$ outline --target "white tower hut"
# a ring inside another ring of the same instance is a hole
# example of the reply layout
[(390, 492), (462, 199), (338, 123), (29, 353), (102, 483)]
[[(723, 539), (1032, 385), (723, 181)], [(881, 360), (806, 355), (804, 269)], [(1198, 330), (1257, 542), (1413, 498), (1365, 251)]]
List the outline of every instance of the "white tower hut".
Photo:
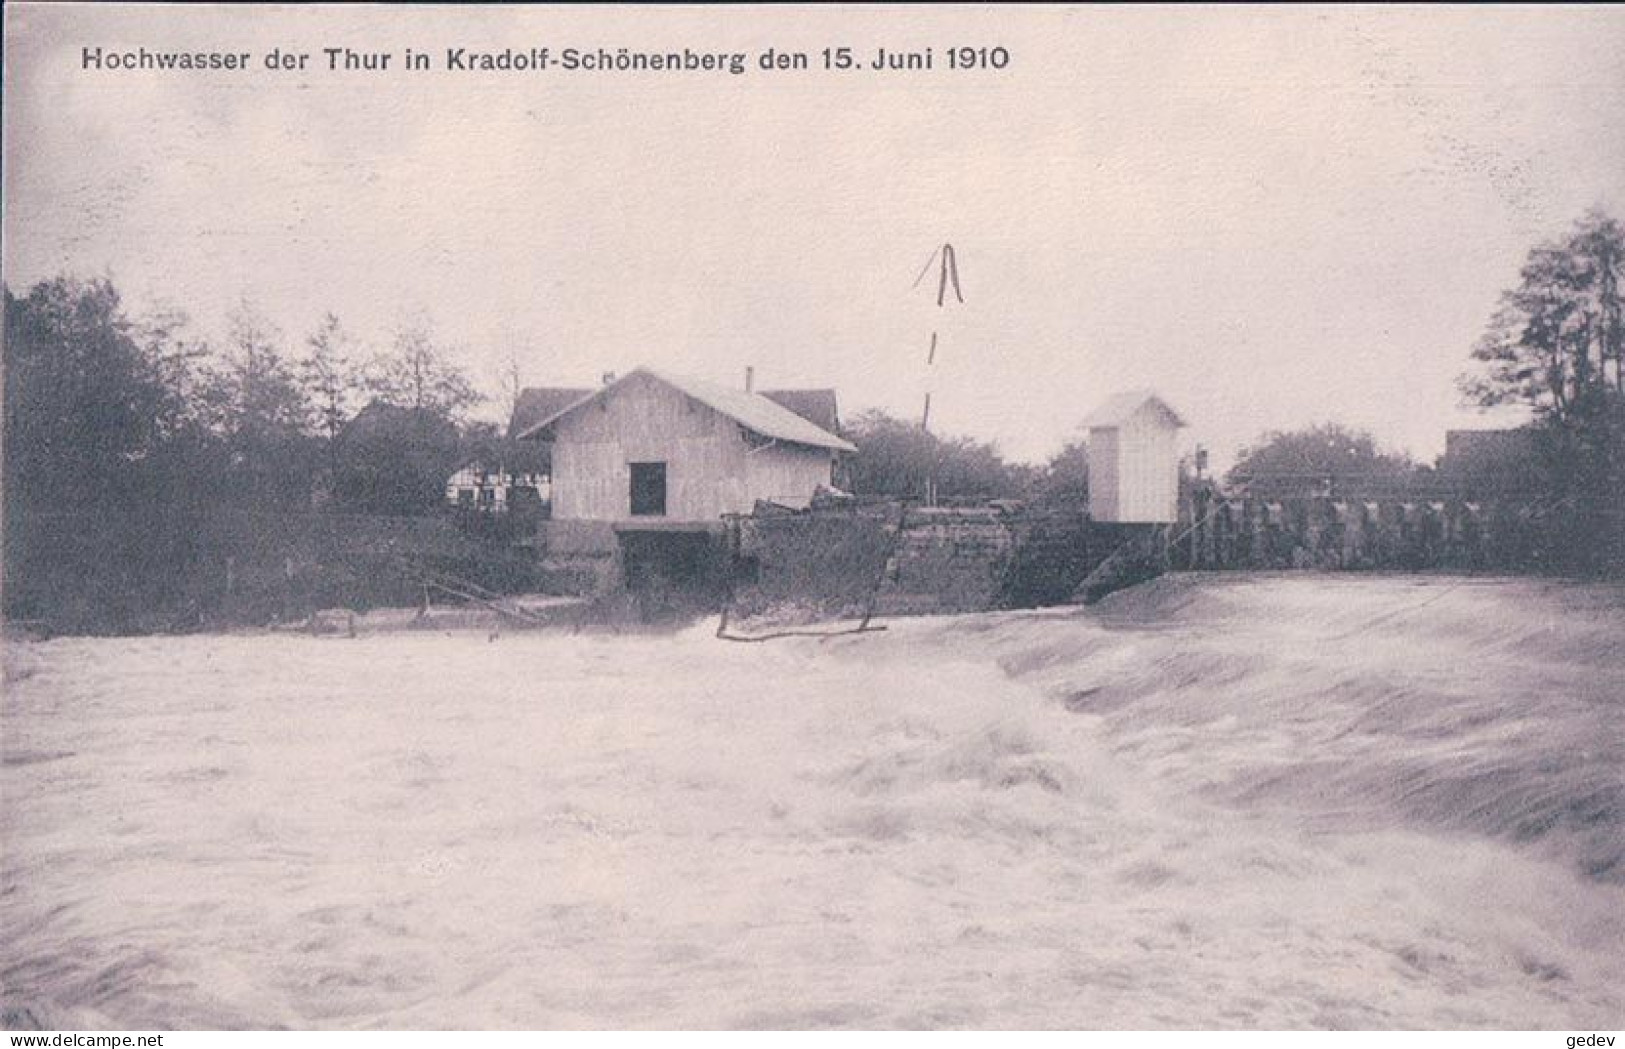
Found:
[(1177, 520), (1178, 500), (1177, 431), (1187, 423), (1160, 397), (1150, 390), (1134, 390), (1114, 395), (1084, 419), (1082, 426), (1088, 431), (1090, 516), (1097, 521), (1131, 523), (1170, 523)]

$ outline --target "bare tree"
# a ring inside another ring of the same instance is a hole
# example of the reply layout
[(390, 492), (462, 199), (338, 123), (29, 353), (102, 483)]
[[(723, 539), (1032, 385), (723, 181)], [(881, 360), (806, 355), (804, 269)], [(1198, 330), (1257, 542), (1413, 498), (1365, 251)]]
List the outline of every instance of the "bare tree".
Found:
[(428, 321), (420, 319), (404, 323), (396, 332), (391, 350), (370, 363), (365, 386), (379, 399), (396, 406), (429, 413), (459, 421), (466, 411), (484, 399), (461, 368), (452, 360), (448, 350), (438, 343)]
[(520, 345), (510, 342), (500, 361), (497, 378), (499, 391), (499, 406), (503, 411), (505, 421), (514, 419), (525, 384), (526, 377), (524, 363), (527, 355)]

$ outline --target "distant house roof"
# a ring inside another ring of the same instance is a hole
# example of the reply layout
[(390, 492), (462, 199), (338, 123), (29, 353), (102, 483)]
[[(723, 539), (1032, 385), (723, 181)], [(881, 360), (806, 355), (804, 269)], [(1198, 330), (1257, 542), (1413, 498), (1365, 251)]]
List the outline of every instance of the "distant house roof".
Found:
[(344, 424), (340, 433), (352, 434), (373, 429), (388, 419), (405, 417), (409, 410), (377, 399), (372, 399)]
[(1478, 478), (1497, 477), (1509, 481), (1526, 478), (1539, 472), (1541, 464), (1537, 430), (1525, 427), (1513, 429), (1475, 430), (1451, 430), (1446, 432), (1446, 449), (1438, 464), (1440, 473), (1450, 478)]
[(840, 435), (840, 430), (836, 392), (832, 389), (787, 389), (762, 391), (762, 395), (831, 434)]
[(376, 440), (382, 435), (396, 436), (405, 427), (409, 426), (420, 432), (442, 433), (454, 429), (452, 423), (432, 411), (401, 406), (374, 399), (357, 412), (339, 431), (337, 439), (340, 444), (361, 440)]
[(1520, 456), (1533, 454), (1537, 449), (1535, 430), (1528, 428), (1472, 430), (1447, 430), (1445, 458), (1454, 459), (1515, 455)]
[(563, 409), (593, 393), (589, 388), (531, 387), (521, 390), (514, 408), (507, 434), (510, 439), (515, 438), (538, 422), (554, 415)]
[(1110, 428), (1121, 427), (1148, 405), (1162, 412), (1174, 427), (1184, 427), (1188, 425), (1161, 397), (1151, 390), (1139, 389), (1115, 394), (1086, 416), (1081, 425), (1085, 429)]
[(597, 400), (634, 376), (643, 375), (662, 383), (730, 418), (754, 433), (776, 440), (849, 452), (857, 451), (853, 445), (767, 396), (647, 368), (639, 368), (611, 384), (589, 393), (529, 424), (515, 434), (520, 438), (531, 437), (570, 413)]

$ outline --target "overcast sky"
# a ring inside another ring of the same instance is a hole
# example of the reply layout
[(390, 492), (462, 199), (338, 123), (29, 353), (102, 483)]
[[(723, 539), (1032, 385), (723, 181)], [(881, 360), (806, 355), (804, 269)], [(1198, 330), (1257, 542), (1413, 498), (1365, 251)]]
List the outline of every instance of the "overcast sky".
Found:
[[(110, 274), (133, 306), (179, 305), (211, 332), (244, 295), (297, 340), (329, 309), (374, 346), (405, 316), (424, 311), (487, 385), (509, 350), (521, 350), (529, 384), (583, 384), (642, 363), (734, 383), (752, 363), (763, 386), (836, 385), (846, 415), (872, 406), (914, 416), (929, 385), (937, 428), (993, 440), (1013, 458), (1041, 459), (1059, 448), (1089, 408), (1117, 389), (1149, 385), (1166, 396), (1222, 461), (1261, 431), (1334, 418), (1374, 432), (1382, 443), (1432, 458), (1447, 427), (1495, 424), (1462, 409), (1453, 379), (1527, 250), (1597, 206), (1625, 216), (1625, 8), (801, 9), (106, 7), (6, 5), (4, 278), (15, 291), (55, 273)], [(440, 69), (446, 48), (687, 48), (702, 51), (805, 50), (816, 68), (800, 73), (462, 73)], [(80, 69), (82, 48), (252, 51), (249, 72), (99, 72)], [(934, 49), (930, 73), (823, 72), (817, 53), (844, 44), (865, 62), (875, 49)], [(934, 247), (954, 243), (967, 303), (936, 308), (934, 278), (911, 287)], [(327, 72), (323, 47), (394, 52), (383, 74)], [(949, 71), (944, 52), (952, 44), (1008, 48), (1002, 72)], [(264, 70), (270, 48), (313, 54), (305, 73)], [(429, 73), (399, 69), (408, 46), (435, 56)], [(933, 329), (941, 347), (929, 376), (922, 362)]]

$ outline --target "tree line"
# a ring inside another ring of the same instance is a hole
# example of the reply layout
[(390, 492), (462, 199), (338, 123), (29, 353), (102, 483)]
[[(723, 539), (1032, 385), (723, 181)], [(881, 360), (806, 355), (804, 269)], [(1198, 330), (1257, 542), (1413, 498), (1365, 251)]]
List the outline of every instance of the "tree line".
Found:
[(1382, 450), (1368, 433), (1331, 423), (1290, 432), (1272, 432), (1241, 452), (1227, 479), (1233, 491), (1304, 493), (1306, 481), (1343, 482), (1396, 493), (1478, 492), (1515, 506), (1526, 533), (1529, 563), (1504, 567), (1562, 571), (1586, 575), (1625, 576), (1625, 307), (1620, 290), (1625, 264), (1625, 233), (1617, 219), (1593, 210), (1562, 235), (1530, 249), (1514, 285), (1503, 293), (1485, 329), (1469, 350), (1469, 367), (1456, 381), (1466, 404), (1486, 408), (1514, 406), (1526, 409), (1529, 421), (1486, 446), (1482, 456), (1454, 463), (1448, 455), (1435, 466), (1420, 464), (1403, 453)]
[[(237, 303), (219, 340), (204, 338), (180, 312), (132, 318), (110, 280), (63, 277), (36, 284), (21, 296), (5, 289), (5, 442), (7, 503), (18, 511), (230, 507), (284, 512), (319, 505), (361, 513), (413, 514), (440, 507), (446, 478), (466, 462), (501, 462), (525, 473), (547, 471), (546, 446), (508, 440), (494, 425), (470, 420), (469, 411), (488, 400), (426, 320), (409, 321), (395, 330), (383, 352), (369, 353), (332, 312), (301, 338), (290, 338), (249, 301)], [(848, 484), (859, 494), (919, 498), (930, 483), (943, 498), (968, 500), (1085, 492), (1087, 463), (1082, 443), (1071, 444), (1044, 468), (1007, 462), (992, 443), (928, 432), (916, 425), (875, 410), (856, 417), (846, 429), (861, 449), (850, 465)], [(519, 361), (506, 365), (500, 396), (510, 410), (522, 387)]]
[[(497, 460), (527, 472), (547, 471), (546, 446), (508, 442), (496, 426), (470, 420), (469, 411), (486, 399), (427, 320), (406, 321), (390, 334), (383, 351), (371, 352), (331, 313), (305, 335), (291, 339), (249, 302), (239, 302), (221, 339), (203, 338), (178, 312), (130, 317), (110, 280), (61, 277), (37, 284), (20, 297), (5, 289), (5, 490), (7, 511), (233, 507), (285, 511), (320, 504), (363, 513), (420, 514), (442, 505), (445, 479), (464, 462)], [(1532, 410), (1527, 433), (1537, 454), (1527, 493), (1540, 516), (1551, 566), (1615, 564), (1625, 526), (1625, 332), (1620, 287), (1625, 241), (1617, 220), (1592, 212), (1564, 236), (1534, 248), (1475, 346), (1459, 388), (1470, 402), (1486, 406), (1521, 404)], [(848, 465), (846, 483), (855, 494), (960, 500), (1014, 498), (1076, 508), (1088, 502), (1087, 447), (1077, 438), (1040, 467), (1008, 462), (991, 442), (935, 433), (882, 412), (867, 412), (845, 427), (860, 450)], [(1300, 430), (1268, 433), (1242, 451), (1225, 481), (1234, 490), (1294, 477), (1387, 479), (1401, 485), (1436, 480), (1431, 468), (1380, 447), (1369, 433), (1330, 422)], [(512, 405), (522, 385), (516, 360), (504, 376), (502, 396)]]
[[(446, 477), (467, 462), (503, 463), (522, 472), (547, 472), (547, 446), (507, 440), (495, 425), (470, 420), (468, 412), (488, 400), (426, 320), (410, 320), (392, 332), (385, 350), (369, 353), (332, 312), (301, 338), (290, 338), (249, 301), (231, 310), (223, 338), (209, 340), (176, 311), (132, 318), (110, 280), (61, 277), (34, 285), (24, 296), (5, 291), (5, 429), (7, 504), (15, 510), (178, 509), (232, 508), (286, 512), (322, 507), (359, 513), (418, 514), (441, 507)], [(857, 495), (957, 501), (1016, 499), (1077, 509), (1088, 503), (1087, 443), (1076, 437), (1040, 466), (1008, 461), (991, 442), (937, 432), (876, 409), (856, 416), (843, 428), (860, 450), (846, 466), (845, 484)], [(1417, 465), (1376, 449), (1370, 436), (1334, 425), (1267, 436), (1243, 454), (1232, 477), (1274, 473), (1401, 472)], [(500, 396), (510, 410), (522, 387), (518, 360), (506, 365)]]
[[(1445, 492), (1486, 492), (1514, 504), (1527, 525), (1531, 561), (1519, 567), (1625, 577), (1625, 312), (1621, 292), (1625, 239), (1620, 222), (1599, 210), (1581, 218), (1566, 234), (1534, 246), (1468, 355), (1470, 367), (1457, 382), (1467, 404), (1481, 407), (1522, 406), (1530, 419), (1488, 456), (1476, 462), (1424, 464), (1402, 452), (1383, 448), (1371, 433), (1336, 422), (1266, 432), (1239, 452), (1233, 466), (1216, 486), (1227, 493), (1290, 497), (1349, 491), (1433, 497)], [(1015, 497), (1073, 507), (1088, 503), (1087, 445), (1076, 439), (1039, 468), (1006, 463), (992, 445), (961, 438), (945, 438), (881, 413), (856, 418), (851, 433), (861, 450), (852, 467), (852, 487), (859, 492), (916, 497), (930, 489), (947, 498)], [(1196, 481), (1188, 463), (1180, 466), (1186, 486)]]
[(426, 319), (403, 322), (381, 352), (366, 353), (360, 341), (330, 312), (303, 338), (291, 339), (246, 299), (230, 312), (224, 337), (211, 341), (176, 311), (132, 318), (110, 280), (61, 277), (39, 283), (20, 296), (5, 288), (4, 322), (6, 502), (13, 510), (197, 509), (205, 505), (287, 512), (326, 503), (338, 509), (372, 513), (418, 513), (440, 504), (447, 475), (475, 457), (537, 458), (542, 449), (509, 447), (496, 427), (469, 419), (469, 411), (486, 399)]

